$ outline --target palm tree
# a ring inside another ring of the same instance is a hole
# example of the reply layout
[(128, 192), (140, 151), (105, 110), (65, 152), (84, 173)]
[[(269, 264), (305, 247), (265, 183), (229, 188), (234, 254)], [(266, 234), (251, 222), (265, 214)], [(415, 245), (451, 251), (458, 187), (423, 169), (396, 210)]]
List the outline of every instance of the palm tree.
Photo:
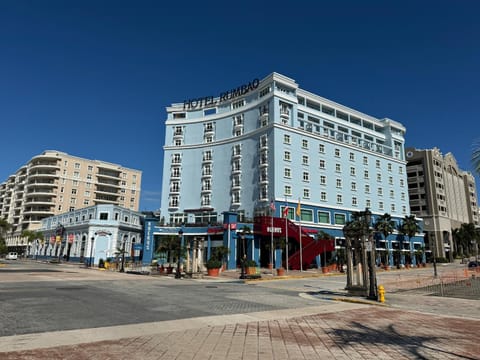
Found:
[(385, 261), (385, 265), (388, 266), (389, 264), (390, 254), (390, 250), (387, 239), (388, 235), (392, 234), (395, 228), (394, 222), (392, 219), (391, 215), (387, 213), (385, 213), (385, 214), (379, 217), (375, 223), (374, 226), (375, 231), (380, 233), (383, 234), (385, 241), (386, 257)]
[[(43, 233), (35, 231), (29, 230), (24, 230), (21, 235), (21, 236), (26, 238), (29, 246), (30, 247), (32, 242), (37, 241), (41, 241), (45, 238), (44, 237)], [(37, 244), (37, 250), (38, 248), (38, 242)]]
[(415, 215), (406, 215), (403, 220), (398, 229), (401, 234), (408, 237), (409, 240), (417, 233), (420, 231), (420, 226), (418, 225), (418, 221), (416, 220)]
[(8, 250), (6, 245), (4, 236), (5, 236), (7, 232), (11, 227), (10, 223), (5, 219), (0, 218), (0, 254), (3, 254), (7, 253)]

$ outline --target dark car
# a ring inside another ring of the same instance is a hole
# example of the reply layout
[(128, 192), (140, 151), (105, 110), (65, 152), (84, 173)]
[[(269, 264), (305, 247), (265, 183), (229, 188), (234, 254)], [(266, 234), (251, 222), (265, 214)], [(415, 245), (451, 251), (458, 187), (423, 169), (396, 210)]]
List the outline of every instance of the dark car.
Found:
[(480, 267), (480, 263), (477, 261), (470, 261), (467, 266), (470, 270), (471, 269), (475, 268)]

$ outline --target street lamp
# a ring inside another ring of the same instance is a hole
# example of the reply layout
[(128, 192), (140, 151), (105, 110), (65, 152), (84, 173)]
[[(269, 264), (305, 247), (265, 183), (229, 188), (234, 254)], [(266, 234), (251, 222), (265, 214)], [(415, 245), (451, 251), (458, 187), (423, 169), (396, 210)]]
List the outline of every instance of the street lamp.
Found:
[(244, 279), (246, 278), (245, 269), (246, 256), (245, 249), (245, 235), (243, 231), (239, 234), (242, 243), (242, 247), (243, 253), (241, 261), (241, 272), (240, 279)]
[[(90, 252), (89, 267), (93, 266), (92, 265), (93, 253), (94, 241), (95, 239), (92, 235), (91, 240), (91, 247)], [(96, 233), (95, 234), (96, 236)]]
[(125, 254), (126, 240), (128, 236), (129, 235), (124, 235), (122, 246), (122, 250), (121, 257), (122, 255), (121, 267), (120, 272), (124, 272), (125, 270)]
[(177, 267), (175, 275), (176, 280), (177, 279), (181, 279), (181, 273), (180, 271), (181, 261), (180, 257), (181, 253), (183, 231), (181, 228), (178, 233), (179, 239), (178, 249), (177, 256)]
[(372, 235), (370, 227), (371, 222), (372, 218), (372, 214), (368, 207), (363, 213), (364, 227), (365, 234), (364, 238), (369, 238), (368, 250), (370, 258), (369, 259), (369, 293), (368, 298), (375, 300), (377, 299), (377, 286), (376, 273), (375, 254), (375, 250), (376, 246), (374, 237), (370, 235)]
[(432, 237), (431, 235), (432, 240), (433, 250), (432, 248), (433, 260), (434, 276), (436, 279), (438, 275), (437, 271), (436, 260), (436, 248), (437, 248), (435, 240), (435, 234), (432, 233)]

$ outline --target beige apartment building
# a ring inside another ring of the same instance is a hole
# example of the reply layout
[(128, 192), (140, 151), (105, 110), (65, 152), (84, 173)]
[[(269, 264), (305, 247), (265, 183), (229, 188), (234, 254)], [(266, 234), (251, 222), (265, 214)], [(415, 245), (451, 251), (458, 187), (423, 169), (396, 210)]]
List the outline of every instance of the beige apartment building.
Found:
[(443, 156), (438, 148), (423, 150), (407, 147), (406, 152), (408, 185), (411, 213), (424, 220), (425, 243), (428, 249), (432, 251), (436, 257), (445, 257), (452, 260), (454, 249), (452, 235), (452, 230), (460, 227), (462, 223), (473, 223), (475, 227), (479, 225), (479, 212), (475, 180), (474, 176), (469, 172), (460, 170), (454, 157), (450, 152)]
[(78, 209), (100, 204), (114, 204), (138, 212), (141, 187), (141, 171), (125, 168), (120, 165), (97, 160), (91, 160), (73, 156), (63, 152), (48, 149), (41, 154), (35, 156), (4, 182), (0, 184), (0, 218), (6, 219), (12, 226), (6, 240), (9, 249), (14, 249), (21, 253), (26, 247), (26, 241), (21, 235), (24, 230), (35, 230), (41, 227), (42, 219)]

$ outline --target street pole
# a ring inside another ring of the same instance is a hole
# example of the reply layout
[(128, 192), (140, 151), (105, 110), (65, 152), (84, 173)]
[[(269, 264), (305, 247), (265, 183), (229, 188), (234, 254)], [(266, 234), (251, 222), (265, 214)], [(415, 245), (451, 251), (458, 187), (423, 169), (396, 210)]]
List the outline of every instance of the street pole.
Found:
[(91, 243), (90, 256), (89, 267), (92, 267), (93, 253), (94, 241), (95, 239), (92, 235), (91, 239)]
[(179, 237), (179, 243), (177, 257), (177, 267), (175, 275), (176, 280), (177, 279), (181, 279), (181, 274), (180, 270), (181, 264), (181, 259), (180, 259), (182, 248), (182, 241), (183, 231), (181, 228), (178, 233)]
[(240, 237), (242, 242), (243, 256), (242, 254), (241, 265), (241, 274), (240, 279), (244, 279), (246, 278), (245, 269), (246, 254), (245, 251), (245, 237), (243, 233), (244, 232), (240, 233)]

